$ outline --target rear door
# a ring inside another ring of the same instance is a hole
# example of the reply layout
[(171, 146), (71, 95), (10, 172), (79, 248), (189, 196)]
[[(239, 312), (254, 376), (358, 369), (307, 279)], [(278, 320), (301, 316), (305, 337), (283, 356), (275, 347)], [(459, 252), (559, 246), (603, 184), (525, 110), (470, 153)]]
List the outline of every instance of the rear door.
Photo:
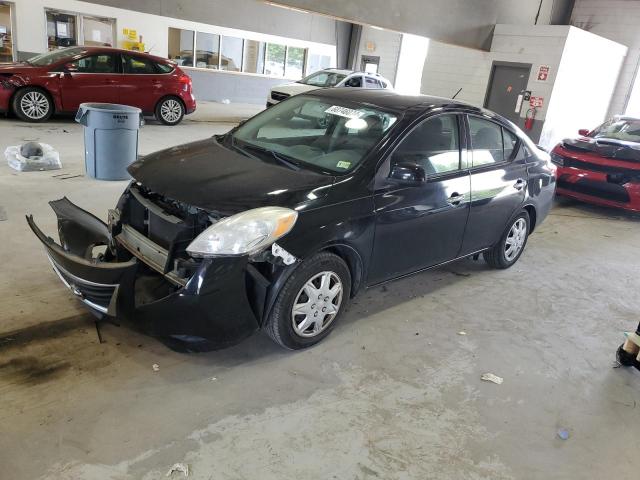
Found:
[(63, 110), (71, 112), (76, 111), (81, 103), (88, 102), (120, 103), (120, 99), (118, 83), (119, 77), (118, 55), (110, 53), (98, 53), (78, 59), (70, 63), (75, 71), (64, 71), (59, 74), (59, 79)]
[(471, 148), (471, 206), (461, 256), (492, 246), (498, 241), (512, 216), (521, 208), (525, 198), (528, 175), (525, 157), (522, 153), (522, 145), (514, 133), (486, 117), (467, 115), (468, 134)]
[(153, 113), (157, 102), (168, 93), (168, 82), (171, 80), (169, 75), (161, 73), (153, 60), (142, 55), (128, 54), (121, 54), (122, 60), (121, 103), (141, 108), (143, 112), (149, 114)]
[[(406, 274), (456, 258), (461, 248), (469, 210), (470, 188), (469, 172), (466, 168), (466, 151), (462, 116), (452, 113), (426, 118), (408, 133), (380, 169), (374, 198), (376, 217), (376, 229), (368, 283), (376, 283)], [(404, 184), (388, 178), (393, 164), (419, 164), (426, 173), (426, 181), (418, 184)]]

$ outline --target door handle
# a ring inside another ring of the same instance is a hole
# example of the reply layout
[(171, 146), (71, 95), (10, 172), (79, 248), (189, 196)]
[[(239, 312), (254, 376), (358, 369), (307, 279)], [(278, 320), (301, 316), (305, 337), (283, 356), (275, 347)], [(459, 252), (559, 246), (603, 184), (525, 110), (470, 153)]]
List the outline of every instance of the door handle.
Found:
[(520, 191), (521, 190), (525, 187), (526, 183), (524, 179), (518, 179), (514, 185), (513, 186), (516, 190)]
[(456, 192), (455, 192), (447, 199), (447, 203), (451, 204), (452, 205), (456, 205), (460, 204), (465, 197), (464, 195), (461, 195)]

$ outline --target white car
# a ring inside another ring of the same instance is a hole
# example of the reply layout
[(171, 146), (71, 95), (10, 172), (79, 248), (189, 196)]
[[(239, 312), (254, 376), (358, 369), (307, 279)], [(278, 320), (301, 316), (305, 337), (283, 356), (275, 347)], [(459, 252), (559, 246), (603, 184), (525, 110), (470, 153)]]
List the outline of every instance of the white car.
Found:
[(376, 73), (356, 72), (351, 70), (335, 69), (331, 68), (318, 71), (298, 81), (276, 86), (271, 89), (269, 97), (267, 101), (267, 107), (270, 107), (291, 96), (321, 88), (332, 87), (354, 87), (376, 89), (392, 89), (393, 87), (390, 81)]

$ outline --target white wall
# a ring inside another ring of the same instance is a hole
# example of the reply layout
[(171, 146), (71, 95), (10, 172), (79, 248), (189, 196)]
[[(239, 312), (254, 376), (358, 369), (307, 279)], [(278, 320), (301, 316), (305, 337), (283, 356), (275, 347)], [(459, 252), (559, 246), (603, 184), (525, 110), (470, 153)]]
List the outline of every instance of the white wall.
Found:
[[(576, 0), (571, 21), (572, 25), (609, 39), (627, 46), (629, 49), (619, 76), (609, 109), (608, 116), (624, 113), (638, 67), (640, 59), (640, 1), (634, 0)], [(596, 67), (599, 59), (591, 57)], [(591, 55), (586, 50), (584, 55)]]
[[(395, 83), (396, 72), (402, 38), (402, 34), (386, 30), (365, 26), (363, 26), (361, 35), (358, 54), (356, 61), (355, 70), (361, 69), (361, 59), (363, 55), (376, 56), (380, 56), (380, 62), (378, 72), (393, 83)], [(373, 50), (367, 50), (367, 44), (373, 46)]]
[(151, 49), (151, 53), (166, 58), (168, 47), (168, 28), (173, 27), (239, 37), (261, 41), (266, 41), (307, 48), (312, 52), (332, 56), (332, 64), (335, 64), (336, 49), (334, 45), (320, 43), (217, 26), (143, 13), (74, 0), (14, 0), (16, 8), (16, 21), (17, 47), (19, 51), (35, 53), (45, 52), (47, 48), (45, 14), (43, 9), (48, 8), (84, 14), (115, 18), (116, 24), (118, 48), (124, 40), (122, 33), (123, 28), (135, 29), (142, 36), (147, 49)]
[[(463, 89), (456, 98), (478, 106), (483, 106), (493, 61), (528, 63), (532, 65), (528, 86), (534, 96), (540, 96), (544, 98), (543, 108), (538, 111), (536, 119), (544, 119), (551, 93), (551, 89), (558, 67), (569, 30), (569, 26), (554, 26), (496, 25), (490, 52), (448, 45), (431, 41), (423, 72), (422, 93), (451, 98), (459, 88)], [(535, 82), (538, 65), (547, 65), (551, 67), (549, 80), (545, 83)], [(526, 108), (522, 107), (521, 116), (526, 115)]]
[(430, 42), (428, 38), (410, 34), (403, 34), (402, 37), (398, 61), (395, 83), (395, 90), (402, 94), (415, 95), (420, 94), (422, 82), (423, 66), (425, 62), (429, 47)]
[[(579, 128), (593, 128), (605, 120), (619, 72), (627, 52), (627, 47), (577, 28), (571, 27), (565, 46), (549, 104), (546, 121), (543, 128), (540, 144), (546, 147), (552, 147), (564, 138), (576, 135)], [(598, 59), (595, 65), (593, 59)]]

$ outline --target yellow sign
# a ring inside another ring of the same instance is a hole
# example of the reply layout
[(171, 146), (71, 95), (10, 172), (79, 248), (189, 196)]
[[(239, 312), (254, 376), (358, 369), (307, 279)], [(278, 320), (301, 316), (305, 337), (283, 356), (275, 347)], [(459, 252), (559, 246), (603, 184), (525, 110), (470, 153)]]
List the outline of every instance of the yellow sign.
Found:
[(123, 32), (122, 30), (123, 36), (124, 36), (130, 41), (134, 42), (138, 40), (138, 35), (136, 30), (135, 29), (131, 29), (123, 28)]

